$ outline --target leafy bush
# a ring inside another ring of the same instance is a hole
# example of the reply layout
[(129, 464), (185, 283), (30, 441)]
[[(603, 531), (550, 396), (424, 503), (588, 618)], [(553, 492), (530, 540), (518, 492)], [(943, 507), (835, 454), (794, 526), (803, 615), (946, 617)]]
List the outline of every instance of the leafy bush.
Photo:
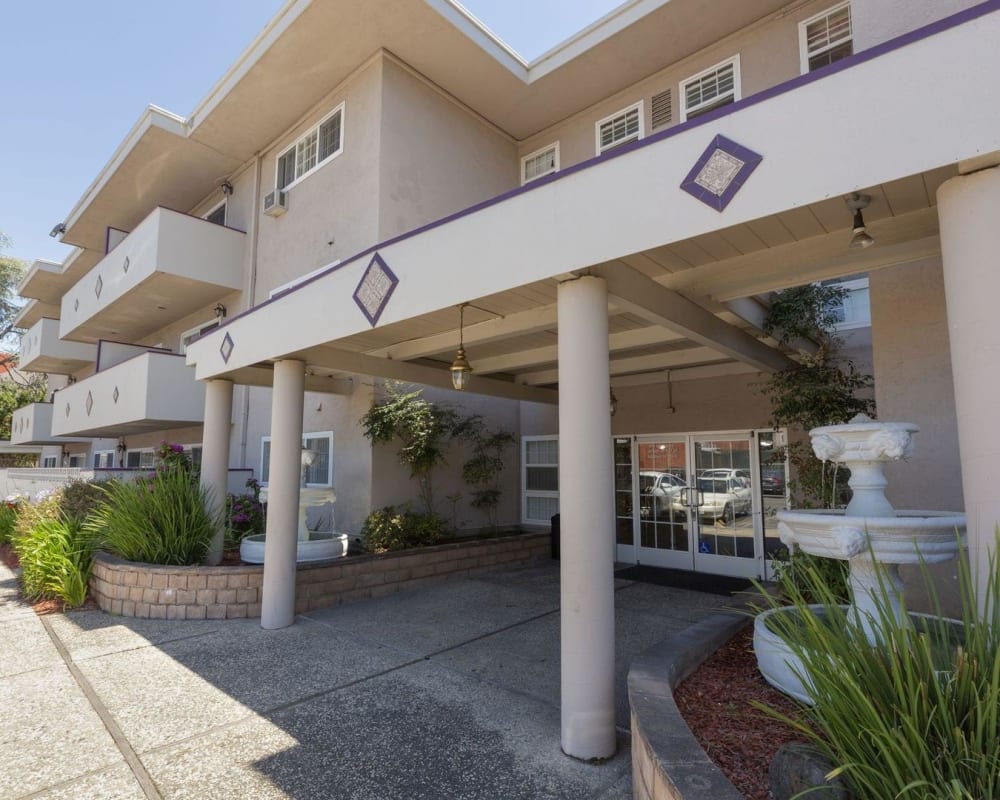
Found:
[[(797, 613), (772, 616), (772, 629), (786, 640), (801, 659), (815, 705), (796, 720), (766, 709), (798, 730), (838, 766), (829, 777), (840, 775), (858, 800), (896, 798), (948, 798), (952, 800), (977, 800), (1000, 797), (1000, 574), (993, 556), (980, 609), (967, 563), (959, 558), (962, 619), (958, 627), (938, 616), (914, 626), (899, 623), (891, 611), (889, 589), (884, 583), (875, 594), (877, 611), (872, 622), (877, 644), (872, 645), (849, 613), (839, 606), (818, 569), (804, 568), (800, 577), (824, 608), (819, 616), (810, 610), (803, 592), (791, 594)], [(933, 584), (925, 569), (928, 588), (933, 593)]]
[(20, 498), (15, 496), (10, 496), (4, 501), (0, 503), (0, 545), (10, 542), (14, 534), (17, 518), (19, 506), (21, 502)]
[(790, 598), (801, 596), (806, 603), (820, 603), (822, 599), (810, 589), (812, 576), (819, 575), (835, 601), (842, 604), (850, 602), (848, 587), (849, 566), (847, 561), (817, 556), (802, 551), (797, 548), (793, 552), (784, 547), (773, 556), (774, 577), (783, 597)]
[(30, 599), (49, 598), (61, 599), (69, 607), (81, 606), (86, 599), (93, 554), (93, 538), (91, 532), (83, 528), (79, 521), (71, 520), (42, 519), (27, 534), (14, 538), (14, 548), (20, 561), (22, 585), (25, 596)]
[(239, 495), (227, 495), (226, 516), (228, 523), (226, 530), (226, 548), (236, 548), (247, 535), (264, 534), (265, 517), (263, 507), (260, 501), (260, 484), (255, 478), (249, 478), (246, 482), (246, 486), (251, 492), (247, 494)]
[(201, 488), (186, 469), (165, 464), (149, 477), (130, 483), (114, 483), (101, 487), (107, 500), (89, 516), (85, 526), (102, 547), (127, 560), (164, 565), (192, 565), (200, 563), (206, 555), (216, 528), (216, 520), (209, 511), (209, 493)]
[(57, 490), (41, 490), (35, 497), (34, 502), (22, 500), (18, 505), (13, 538), (15, 540), (29, 536), (40, 523), (48, 521), (59, 521), (60, 515), (61, 492)]
[(91, 513), (104, 503), (107, 494), (102, 486), (106, 488), (107, 484), (97, 483), (80, 480), (74, 480), (62, 489), (59, 503), (60, 513), (64, 520), (77, 522), (82, 524)]
[(392, 505), (373, 512), (366, 519), (362, 529), (362, 535), (368, 551), (378, 553), (432, 545), (441, 540), (445, 527), (444, 521), (439, 515), (431, 513), (420, 513), (407, 510), (397, 510)]

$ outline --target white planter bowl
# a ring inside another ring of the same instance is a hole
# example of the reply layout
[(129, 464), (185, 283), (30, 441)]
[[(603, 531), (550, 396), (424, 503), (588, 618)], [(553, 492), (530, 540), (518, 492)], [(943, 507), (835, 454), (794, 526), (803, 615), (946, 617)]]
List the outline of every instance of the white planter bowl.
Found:
[[(349, 538), (346, 534), (341, 534), (330, 532), (309, 532), (309, 539), (297, 540), (296, 563), (303, 563), (335, 559), (345, 556), (348, 550)], [(245, 537), (241, 542), (240, 551), (240, 557), (245, 563), (260, 564), (264, 563), (265, 543), (265, 537), (262, 533)]]

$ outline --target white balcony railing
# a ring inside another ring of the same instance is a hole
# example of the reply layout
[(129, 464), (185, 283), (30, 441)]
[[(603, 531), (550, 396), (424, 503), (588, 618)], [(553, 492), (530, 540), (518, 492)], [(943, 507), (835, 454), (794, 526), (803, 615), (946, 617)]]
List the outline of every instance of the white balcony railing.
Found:
[(162, 351), (140, 351), (137, 355), (110, 366), (81, 381), (56, 392), (54, 400), (53, 432), (59, 435), (115, 437), (201, 424), (203, 420), (205, 388), (203, 384), (195, 380), (194, 371), (186, 366), (183, 356)]
[(59, 319), (42, 318), (21, 336), (19, 367), (22, 371), (55, 374), (71, 374), (95, 361), (98, 349), (93, 345), (63, 340), (59, 337)]
[(136, 341), (242, 287), (245, 233), (165, 208), (157, 208), (61, 298), (60, 336), (95, 343), (100, 338)]

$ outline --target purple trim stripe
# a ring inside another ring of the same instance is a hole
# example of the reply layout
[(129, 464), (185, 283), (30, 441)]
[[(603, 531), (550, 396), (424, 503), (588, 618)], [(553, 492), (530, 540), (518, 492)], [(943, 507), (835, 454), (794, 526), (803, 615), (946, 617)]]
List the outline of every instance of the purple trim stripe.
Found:
[(576, 164), (558, 172), (534, 180), (529, 183), (369, 247), (275, 297), (266, 300), (225, 320), (213, 333), (252, 313), (292, 294), (307, 288), (310, 284), (346, 267), (379, 250), (498, 204), (516, 196), (532, 191), (581, 171), (627, 154), (712, 122), (791, 91), (857, 66), (914, 43), (967, 23), (1000, 10), (1000, 0), (989, 0), (894, 38), (834, 63), (776, 85), (729, 105), (721, 107), (638, 141), (620, 146), (601, 155)]

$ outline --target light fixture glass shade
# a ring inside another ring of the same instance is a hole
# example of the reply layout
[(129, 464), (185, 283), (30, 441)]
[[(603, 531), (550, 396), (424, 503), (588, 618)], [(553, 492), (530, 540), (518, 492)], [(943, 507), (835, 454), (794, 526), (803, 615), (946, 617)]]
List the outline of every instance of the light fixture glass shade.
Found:
[(455, 390), (462, 391), (467, 387), (471, 378), (472, 368), (467, 358), (463, 347), (459, 347), (455, 359), (450, 368), (452, 383)]
[(874, 244), (876, 240), (867, 233), (861, 210), (856, 209), (854, 216), (852, 236), (849, 245), (852, 248), (857, 248), (864, 249)]

